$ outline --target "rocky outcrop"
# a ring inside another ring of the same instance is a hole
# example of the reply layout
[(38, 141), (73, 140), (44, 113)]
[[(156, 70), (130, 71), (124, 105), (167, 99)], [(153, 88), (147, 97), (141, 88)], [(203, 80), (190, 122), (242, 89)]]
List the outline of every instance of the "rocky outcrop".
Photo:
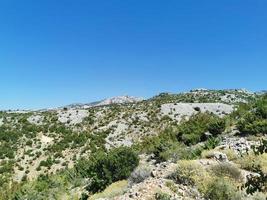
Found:
[(233, 136), (231, 137), (224, 137), (222, 141), (217, 148), (218, 149), (226, 149), (228, 148), (234, 150), (236, 153), (241, 154), (245, 153), (250, 150), (253, 145), (258, 145), (259, 143), (259, 141), (254, 141), (247, 139), (249, 138), (243, 137), (237, 137)]

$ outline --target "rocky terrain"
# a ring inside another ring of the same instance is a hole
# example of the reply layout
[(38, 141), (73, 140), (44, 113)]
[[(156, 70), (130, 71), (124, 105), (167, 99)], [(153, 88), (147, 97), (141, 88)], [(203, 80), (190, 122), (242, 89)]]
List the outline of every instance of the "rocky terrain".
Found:
[[(126, 96), (116, 97), (93, 103), (83, 104), (74, 104), (55, 109), (36, 111), (0, 111), (0, 199), (266, 199), (267, 182), (266, 178), (267, 168), (267, 149), (266, 145), (267, 123), (267, 99), (265, 93), (252, 93), (245, 90), (215, 90), (197, 89), (189, 92), (177, 94), (163, 93), (146, 100), (139, 98)], [(129, 153), (121, 162), (116, 160)], [(117, 169), (115, 166), (125, 163)]]
[(120, 96), (104, 99), (105, 100), (89, 103), (83, 104), (81, 103), (73, 104), (65, 106), (65, 108), (72, 108), (77, 109), (94, 107), (101, 106), (109, 105), (114, 104), (120, 104), (135, 103), (143, 100), (143, 98), (130, 96), (126, 95), (127, 96)]

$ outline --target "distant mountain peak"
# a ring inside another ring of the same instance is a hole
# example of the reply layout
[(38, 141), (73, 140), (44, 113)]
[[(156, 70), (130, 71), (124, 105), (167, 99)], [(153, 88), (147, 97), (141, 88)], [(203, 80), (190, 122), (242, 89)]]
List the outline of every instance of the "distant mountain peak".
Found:
[(97, 105), (98, 106), (105, 105), (116, 104), (131, 103), (135, 103), (143, 100), (143, 98), (130, 96), (126, 95), (122, 96), (119, 96), (108, 98), (104, 100), (99, 102)]
[(88, 103), (83, 103), (85, 104), (79, 103), (71, 104), (64, 107), (65, 108), (87, 108), (99, 106), (104, 106), (114, 104), (134, 103), (144, 100), (143, 98), (130, 96), (128, 95), (125, 95), (121, 96), (117, 96), (109, 98), (99, 101)]

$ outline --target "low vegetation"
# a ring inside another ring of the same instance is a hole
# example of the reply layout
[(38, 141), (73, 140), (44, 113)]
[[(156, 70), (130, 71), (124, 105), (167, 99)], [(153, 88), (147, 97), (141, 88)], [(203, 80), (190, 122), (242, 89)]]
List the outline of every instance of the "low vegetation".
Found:
[[(71, 117), (80, 111), (68, 112), (70, 108), (65, 108), (59, 111), (52, 111), (25, 113), (0, 112), (0, 119), (0, 150), (0, 200), (41, 199), (87, 199), (92, 200), (102, 198), (110, 199), (121, 196), (128, 198), (130, 189), (137, 185), (148, 184), (145, 182), (156, 179), (154, 170), (159, 170), (160, 166), (175, 166), (175, 170), (167, 177), (160, 177), (161, 190), (153, 193), (150, 197), (154, 199), (164, 200), (174, 199), (181, 194), (181, 190), (191, 198), (199, 198), (224, 200), (253, 199), (266, 200), (267, 186), (267, 95), (250, 94), (235, 90), (223, 91), (212, 91), (194, 91), (187, 93), (175, 95), (164, 93), (146, 101), (130, 104), (104, 106), (86, 109), (87, 115), (78, 124), (71, 121)], [(195, 106), (195, 113), (191, 116), (182, 117), (181, 121), (176, 120), (172, 112), (168, 115), (162, 114), (162, 104), (170, 103), (174, 105), (181, 102), (194, 103), (212, 103), (221, 102), (235, 105), (235, 111), (229, 115), (203, 112)], [(225, 143), (228, 137), (238, 140), (244, 138), (245, 142), (240, 142), (236, 148), (231, 142)], [(60, 112), (67, 116), (66, 123), (60, 122)], [(41, 115), (34, 122), (29, 121), (29, 117)], [(215, 155), (226, 156), (224, 161), (218, 159)], [(190, 190), (196, 190), (195, 194), (190, 194)]]

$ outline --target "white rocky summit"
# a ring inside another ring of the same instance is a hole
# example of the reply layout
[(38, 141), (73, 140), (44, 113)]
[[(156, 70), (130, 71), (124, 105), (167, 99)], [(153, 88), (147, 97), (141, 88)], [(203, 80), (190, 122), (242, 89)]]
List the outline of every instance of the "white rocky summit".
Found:
[(77, 103), (68, 105), (61, 108), (77, 108), (86, 109), (91, 107), (104, 106), (114, 104), (134, 103), (144, 100), (143, 98), (130, 96), (126, 95), (124, 96), (118, 96), (109, 98), (99, 101), (88, 103), (83, 104), (81, 103)]
[(143, 100), (143, 98), (136, 97), (125, 95), (127, 96), (119, 96), (106, 99), (98, 103), (97, 106), (105, 105), (116, 104), (131, 103), (135, 103)]

